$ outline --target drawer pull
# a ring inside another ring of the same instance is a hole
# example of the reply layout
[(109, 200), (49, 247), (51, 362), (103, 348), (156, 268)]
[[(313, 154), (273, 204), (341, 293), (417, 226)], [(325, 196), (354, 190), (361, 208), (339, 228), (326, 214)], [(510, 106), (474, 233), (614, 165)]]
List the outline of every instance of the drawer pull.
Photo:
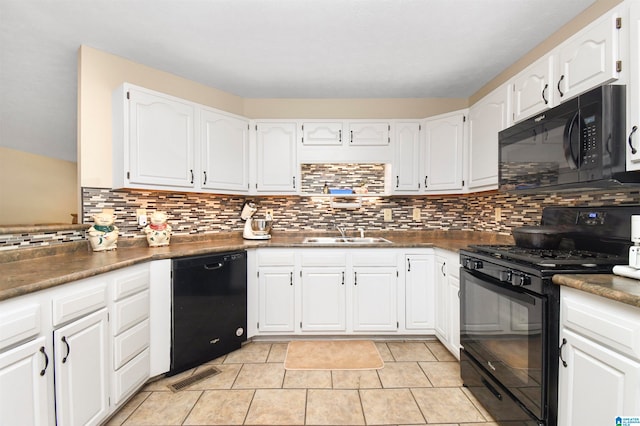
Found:
[(46, 353), (45, 347), (43, 345), (40, 349), (40, 351), (43, 355), (45, 359), (45, 363), (44, 367), (40, 372), (40, 376), (44, 376), (49, 363), (49, 359)]
[(563, 337), (561, 346), (559, 348), (559, 356), (563, 366), (564, 367), (566, 368), (568, 366), (567, 362), (563, 359), (562, 354), (562, 349), (567, 342), (566, 338), (564, 338)]
[(68, 357), (70, 353), (70, 346), (66, 338), (66, 336), (63, 336), (61, 340), (66, 346), (67, 353), (66, 354), (63, 358), (62, 361), (62, 363), (66, 363)]

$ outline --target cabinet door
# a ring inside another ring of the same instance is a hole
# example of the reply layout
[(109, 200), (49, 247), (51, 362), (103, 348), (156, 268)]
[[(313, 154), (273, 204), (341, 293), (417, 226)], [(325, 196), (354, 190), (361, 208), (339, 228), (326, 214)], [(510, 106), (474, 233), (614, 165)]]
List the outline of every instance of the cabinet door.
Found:
[(293, 267), (284, 266), (286, 267), (260, 267), (258, 275), (259, 297), (259, 317), (258, 330), (261, 332), (293, 332), (295, 329), (295, 292)]
[(249, 124), (247, 120), (222, 114), (214, 111), (203, 109), (201, 113), (201, 156), (202, 160), (201, 183), (202, 188), (217, 190), (222, 190), (238, 192), (247, 192), (249, 188)]
[(460, 298), (459, 279), (448, 273), (447, 280), (447, 293), (449, 313), (449, 332), (448, 345), (449, 349), (458, 360), (460, 357)]
[(386, 122), (353, 122), (349, 124), (349, 141), (351, 145), (372, 146), (388, 145), (390, 142), (390, 124)]
[(457, 113), (439, 118), (427, 120), (425, 124), (425, 149), (423, 153), (424, 175), (424, 186), (426, 192), (457, 191), (462, 190), (464, 184), (463, 179), (463, 156), (466, 117), (464, 113)]
[(346, 309), (345, 272), (344, 268), (318, 267), (303, 267), (302, 272), (301, 290), (302, 294), (302, 331), (346, 331)]
[(108, 348), (107, 308), (99, 311), (80, 319), (54, 331), (55, 365), (55, 380), (57, 415), (58, 425), (88, 425), (99, 424), (106, 416), (109, 410), (108, 363)]
[(297, 191), (297, 164), (295, 152), (296, 138), (296, 123), (258, 123), (256, 127), (257, 135), (256, 139), (257, 149), (257, 176), (256, 191), (261, 192), (289, 193)]
[(628, 100), (629, 110), (627, 116), (627, 127), (628, 143), (626, 155), (627, 165), (627, 170), (640, 170), (640, 64), (640, 2), (631, 2), (630, 7), (630, 40), (629, 44), (630, 56), (630, 67), (628, 91)]
[(436, 255), (435, 264), (434, 296), (435, 298), (435, 330), (436, 334), (442, 342), (447, 342), (449, 338), (450, 320), (449, 299), (447, 289), (447, 274), (446, 270), (447, 266), (447, 262), (445, 258)]
[(637, 416), (640, 410), (640, 363), (615, 352), (563, 327), (561, 335), (566, 340), (561, 349), (561, 355), (566, 362), (567, 366), (560, 365), (559, 378), (559, 408), (558, 425), (575, 426), (612, 424), (617, 416)]
[(498, 185), (498, 158), (499, 154), (498, 133), (506, 127), (507, 109), (507, 99), (508, 93), (506, 87), (501, 87), (472, 106), (469, 112), (469, 130), (470, 134), (469, 147), (469, 177), (468, 188), (476, 190), (495, 189)]
[(590, 89), (617, 79), (619, 74), (616, 68), (619, 57), (617, 19), (620, 15), (615, 11), (602, 17), (560, 46), (558, 51), (559, 63), (559, 70), (555, 89), (560, 101), (573, 97)]
[(396, 331), (398, 327), (397, 312), (397, 268), (389, 267), (353, 267), (353, 331)]
[(138, 90), (132, 89), (129, 92), (129, 118), (128, 137), (129, 169), (124, 171), (129, 175), (128, 181), (132, 184), (152, 187), (159, 186), (187, 188), (193, 188), (195, 179), (194, 170), (194, 107), (187, 103)]
[(316, 145), (321, 146), (342, 146), (342, 131), (342, 122), (306, 122), (302, 124), (302, 144), (310, 146)]
[(420, 124), (416, 122), (400, 122), (395, 124), (395, 150), (393, 191), (396, 193), (416, 193), (420, 191), (421, 172), (420, 167), (420, 149), (421, 145), (420, 130)]
[(434, 310), (435, 305), (434, 294), (434, 285), (433, 281), (434, 273), (434, 260), (432, 255), (407, 255), (405, 261), (405, 328), (415, 330), (421, 330), (433, 329), (435, 317)]
[(0, 354), (0, 424), (5, 425), (35, 426), (55, 424), (53, 389), (53, 354), (50, 340), (41, 335), (41, 337)]
[(523, 120), (553, 106), (553, 97), (556, 92), (554, 88), (550, 87), (553, 83), (553, 77), (554, 55), (550, 55), (542, 58), (516, 76), (513, 82), (513, 120), (514, 122)]

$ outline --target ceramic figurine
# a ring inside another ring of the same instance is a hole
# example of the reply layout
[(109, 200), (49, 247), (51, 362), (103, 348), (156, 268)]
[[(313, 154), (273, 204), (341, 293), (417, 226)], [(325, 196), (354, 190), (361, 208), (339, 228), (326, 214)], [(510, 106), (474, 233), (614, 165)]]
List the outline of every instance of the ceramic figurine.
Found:
[(114, 225), (115, 217), (113, 214), (103, 212), (92, 216), (95, 224), (88, 229), (88, 238), (93, 251), (105, 251), (117, 249), (118, 227)]
[(152, 247), (166, 246), (170, 244), (171, 230), (171, 226), (166, 223), (167, 219), (166, 213), (162, 212), (154, 212), (150, 217), (150, 222), (144, 229), (149, 246)]

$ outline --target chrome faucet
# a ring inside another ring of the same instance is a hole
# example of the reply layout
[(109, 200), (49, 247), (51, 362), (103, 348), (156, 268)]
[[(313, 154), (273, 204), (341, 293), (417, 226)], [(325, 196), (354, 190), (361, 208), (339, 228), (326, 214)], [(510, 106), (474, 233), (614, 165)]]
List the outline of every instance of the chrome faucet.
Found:
[(345, 230), (339, 225), (338, 224), (334, 224), (335, 228), (340, 232), (342, 238), (346, 238)]
[(361, 226), (359, 229), (358, 227), (358, 230), (360, 234), (360, 238), (364, 238), (364, 230)]

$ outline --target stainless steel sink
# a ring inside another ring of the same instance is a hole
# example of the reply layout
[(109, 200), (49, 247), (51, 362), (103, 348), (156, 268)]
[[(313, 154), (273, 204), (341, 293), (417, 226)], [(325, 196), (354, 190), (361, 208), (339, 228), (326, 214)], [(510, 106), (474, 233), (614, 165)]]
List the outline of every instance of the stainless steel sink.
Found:
[(389, 244), (392, 242), (384, 238), (378, 237), (308, 237), (303, 240), (303, 244), (338, 244), (342, 245), (359, 244)]

